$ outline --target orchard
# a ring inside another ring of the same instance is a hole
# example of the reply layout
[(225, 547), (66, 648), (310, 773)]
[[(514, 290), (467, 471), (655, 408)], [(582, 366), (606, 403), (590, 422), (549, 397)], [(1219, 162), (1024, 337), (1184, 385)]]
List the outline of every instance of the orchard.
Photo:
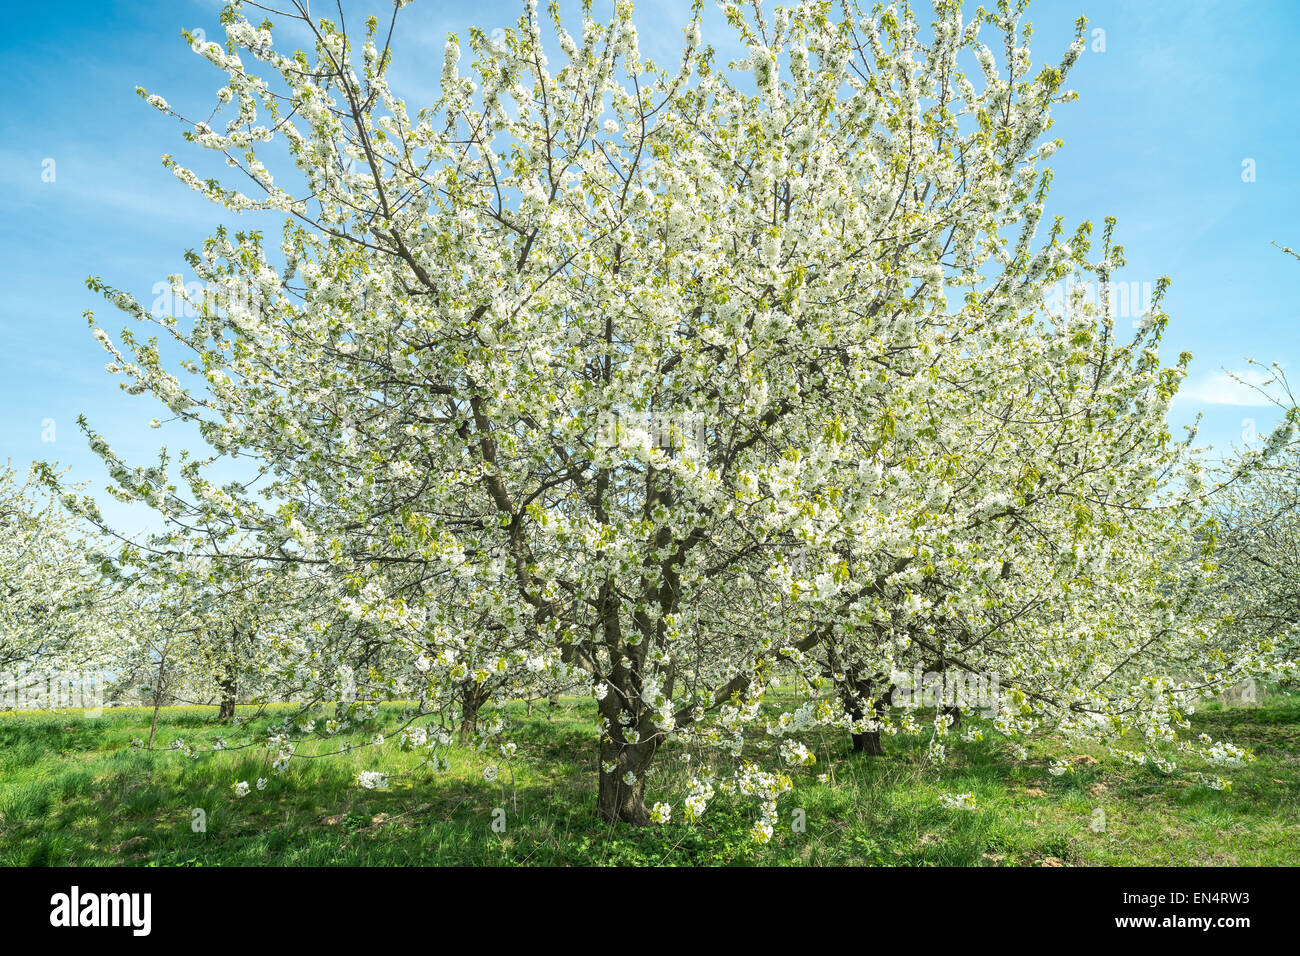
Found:
[[(232, 2), (221, 11), (224, 38), (185, 37), (216, 101), (194, 115), (170, 103), (168, 89), (136, 90), (185, 140), (162, 163), (229, 221), (187, 251), (164, 315), (98, 275), (86, 282), (107, 304), (85, 316), (113, 377), (195, 444), (142, 467), (115, 452), (113, 428), (83, 417), (83, 437), (112, 478), (107, 495), (151, 512), (154, 532), (130, 535), (51, 462), (0, 474), (0, 671), (80, 667), (104, 674), (116, 702), (144, 706), (151, 755), (162, 707), (203, 705), (222, 726), (273, 710), (284, 719), (238, 747), (267, 757), (266, 776), (223, 781), (241, 811), (305, 756), (359, 761), (354, 787), (387, 791), (401, 777), (418, 803), (465, 751), (487, 756), (486, 781), (509, 777), (528, 727), (565, 698), (591, 710), (581, 789), (599, 821), (615, 829), (705, 823), (715, 800), (741, 806), (754, 844), (771, 842), (798, 780), (897, 757), (895, 740), (918, 741), (920, 773), (939, 773), (962, 744), (996, 742), (1005, 767), (1016, 766), (1045, 734), (1156, 776), (1225, 792), (1253, 749), (1193, 723), (1200, 707), (1245, 681), (1289, 688), (1297, 675), (1296, 514), (1300, 414), (1281, 374), (1265, 386), (1282, 422), (1260, 447), (1214, 462), (1168, 420), (1193, 356), (1161, 348), (1171, 326), (1163, 278), (1138, 322), (1119, 321), (1110, 285), (1127, 262), (1119, 225), (1048, 216), (1055, 115), (1077, 98), (1068, 83), (1090, 35), (1082, 18), (1064, 49), (1035, 49), (1024, 3), (865, 6), (853, 0), (717, 5), (728, 34), (705, 33), (703, 0), (680, 30), (679, 56), (659, 65), (644, 56), (638, 31), (653, 5), (524, 3), (509, 29), (448, 35), (435, 99), (408, 103), (394, 81), (393, 38), (420, 9), (399, 0), (384, 18)], [(229, 173), (208, 179), (191, 169), (207, 150)], [(689, 769), (662, 790), (657, 767), (669, 757)], [(1053, 778), (1076, 770), (1067, 752), (1049, 760)], [(212, 759), (221, 746), (182, 744), (194, 760)], [(393, 749), (419, 758), (386, 770)]]

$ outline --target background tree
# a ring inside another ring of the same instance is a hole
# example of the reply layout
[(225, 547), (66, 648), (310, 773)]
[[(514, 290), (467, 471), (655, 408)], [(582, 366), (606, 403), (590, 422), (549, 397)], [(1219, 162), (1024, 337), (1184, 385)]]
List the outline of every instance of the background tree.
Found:
[(1220, 469), (1221, 483), (1211, 500), (1219, 577), (1206, 599), (1214, 611), (1229, 618), (1216, 647), (1234, 660), (1243, 658), (1243, 648), (1261, 647), (1261, 651), (1247, 658), (1257, 667), (1242, 671), (1240, 677), (1264, 680), (1293, 680), (1300, 672), (1300, 438), (1300, 409), (1282, 368), (1274, 365), (1268, 378), (1257, 388), (1283, 411), (1283, 422), (1259, 447), (1243, 449)]
[(87, 556), (96, 546), (86, 528), (52, 496), (42, 491), (39, 469), (20, 483), (12, 465), (0, 466), (0, 676), (0, 682), (8, 693), (21, 692), (29, 683), (45, 681), (56, 674), (74, 674), (94, 680), (113, 640), (120, 605), (111, 588), (104, 587), (98, 567)]

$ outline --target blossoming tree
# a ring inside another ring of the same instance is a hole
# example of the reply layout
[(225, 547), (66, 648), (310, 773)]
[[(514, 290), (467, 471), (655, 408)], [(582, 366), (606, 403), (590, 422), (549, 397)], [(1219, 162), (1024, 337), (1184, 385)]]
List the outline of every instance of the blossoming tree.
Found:
[(86, 554), (94, 546), (86, 529), (53, 497), (42, 493), (38, 473), (20, 483), (13, 467), (0, 466), (0, 690), (21, 692), (26, 677), (46, 679), (55, 674), (77, 672), (91, 678), (111, 644), (116, 617), (114, 595), (101, 585), (100, 571)]
[(1300, 673), (1300, 581), (1297, 573), (1300, 542), (1300, 410), (1282, 367), (1274, 367), (1261, 390), (1282, 411), (1282, 421), (1259, 447), (1245, 449), (1225, 465), (1211, 501), (1219, 574), (1206, 602), (1229, 620), (1215, 645), (1227, 659), (1247, 664), (1237, 673), (1241, 679), (1294, 680)]
[[(1172, 377), (1141, 340), (1120, 352), (1096, 323), (1050, 329), (1027, 318), (1040, 291), (1086, 251), (1056, 225), (1036, 249), (1052, 106), (1073, 96), (1062, 83), (1083, 45), (1078, 38), (1058, 65), (1032, 69), (1017, 6), (963, 17), (959, 2), (938, 0), (928, 40), (906, 3), (873, 12), (824, 0), (764, 13), (721, 4), (745, 58), (723, 69), (691, 21), (680, 60), (665, 70), (642, 57), (629, 1), (602, 24), (584, 3), (580, 34), (570, 35), (553, 3), (550, 29), (564, 60), (552, 66), (535, 2), (500, 43), (470, 30), (471, 75), (461, 74), (462, 40), (448, 38), (438, 102), (413, 113), (389, 86), (393, 24), (369, 20), (363, 36), (295, 7), (315, 47), (285, 54), (236, 1), (225, 9), (226, 44), (194, 40), (193, 49), (222, 73), (227, 123), (187, 118), (156, 94), (140, 93), (236, 171), (238, 186), (200, 177), (168, 155), (179, 180), (233, 211), (280, 211), (287, 220), (277, 249), (258, 230), (220, 230), (187, 259), (205, 291), (193, 296), (177, 275), (174, 292), (194, 305), (194, 322), (154, 314), (96, 278), (90, 284), (171, 343), (95, 331), (130, 390), (151, 393), (204, 437), (212, 457), (186, 462), (187, 498), (161, 494), (162, 473), (118, 468), (122, 492), (252, 536), (247, 560), (311, 567), (337, 584), (340, 609), (382, 642), (382, 692), (413, 695), (430, 714), (468, 687), (487, 696), (584, 673), (600, 712), (598, 811), (606, 821), (649, 822), (645, 775), (668, 738), (713, 748), (718, 764), (692, 784), (686, 811), (699, 814), (717, 787), (763, 801), (756, 838), (770, 837), (776, 797), (790, 784), (780, 766), (761, 768), (746, 744), (770, 734), (787, 765), (811, 758), (791, 734), (817, 720), (863, 725), (877, 689), (850, 684), (837, 713), (810, 679), (801, 706), (775, 720), (760, 705), (777, 674), (812, 655), (842, 674), (836, 655), (872, 672), (892, 662), (886, 639), (963, 666), (1030, 667), (1014, 674), (1024, 697), (1056, 700), (1064, 715), (1085, 695), (1076, 670), (1028, 664), (1073, 639), (1076, 618), (1058, 603), (1035, 618), (1047, 629), (984, 642), (977, 633), (1018, 613), (1008, 592), (1028, 580), (1040, 595), (1098, 564), (1091, 529), (1141, 501), (1117, 484), (1149, 484), (1162, 463), (1157, 418)], [(774, 581), (797, 552), (820, 562), (814, 611), (782, 598)], [(322, 672), (338, 629), (322, 628), (296, 645), (328, 694), (347, 683)], [(252, 469), (245, 480), (218, 485), (203, 474), (216, 461)], [(994, 608), (979, 608), (979, 587), (1008, 580)], [(282, 145), (295, 165), (271, 173)], [(163, 351), (187, 354), (169, 371)]]

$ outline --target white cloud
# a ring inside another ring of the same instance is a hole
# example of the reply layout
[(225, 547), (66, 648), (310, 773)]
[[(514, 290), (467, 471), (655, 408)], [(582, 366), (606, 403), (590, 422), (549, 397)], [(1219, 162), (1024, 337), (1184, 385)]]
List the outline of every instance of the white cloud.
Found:
[(1272, 379), (1257, 369), (1248, 369), (1230, 374), (1226, 371), (1217, 372), (1205, 377), (1199, 381), (1180, 388), (1178, 398), (1197, 402), (1203, 404), (1254, 407), (1273, 405), (1265, 395), (1252, 386), (1261, 386)]

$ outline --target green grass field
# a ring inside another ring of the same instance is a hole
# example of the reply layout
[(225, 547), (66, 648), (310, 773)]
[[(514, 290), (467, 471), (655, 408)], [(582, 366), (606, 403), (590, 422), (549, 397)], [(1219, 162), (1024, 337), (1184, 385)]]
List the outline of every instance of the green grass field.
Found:
[[(0, 714), (0, 865), (656, 865), (1300, 865), (1300, 696), (1272, 697), (1257, 706), (1211, 706), (1194, 716), (1195, 729), (1254, 749), (1258, 762), (1230, 771), (1231, 791), (1217, 791), (1183, 778), (1114, 762), (1047, 736), (1031, 742), (1028, 762), (1014, 762), (1005, 741), (966, 743), (951, 737), (948, 764), (937, 770), (923, 764), (924, 738), (889, 737), (885, 757), (849, 756), (846, 738), (828, 735), (817, 744), (817, 765), (793, 773), (795, 788), (779, 802), (780, 824), (771, 843), (758, 846), (748, 836), (758, 808), (717, 796), (697, 823), (679, 822), (686, 763), (671, 747), (661, 752), (651, 773), (649, 799), (674, 802), (673, 823), (640, 829), (604, 826), (595, 815), (595, 711), (590, 701), (566, 700), (546, 719), (544, 705), (527, 717), (522, 703), (508, 708), (519, 749), (510, 767), (464, 746), (453, 750), (450, 770), (436, 774), (390, 744), (340, 757), (308, 760), (309, 753), (337, 749), (337, 740), (302, 740), (287, 772), (273, 775), (263, 741), (285, 711), (274, 708), (235, 727), (220, 725), (212, 708), (164, 708), (154, 753), (131, 749), (131, 738), (147, 738), (151, 711), (115, 708), (92, 720), (77, 712)], [(231, 746), (258, 745), (195, 758), (166, 749), (175, 738), (207, 748), (219, 735)], [(384, 791), (359, 789), (354, 780), (362, 768), (401, 774)], [(398, 726), (396, 707), (350, 738), (359, 742)], [(268, 788), (237, 799), (231, 784), (268, 777)], [(973, 793), (976, 809), (948, 809), (941, 794)], [(1057, 778), (1046, 769), (1058, 757), (1073, 759), (1075, 771)], [(505, 833), (491, 829), (496, 808), (504, 809)], [(495, 783), (482, 778), (488, 762), (502, 766)], [(205, 832), (191, 826), (196, 808), (206, 815)], [(792, 827), (796, 809), (805, 811), (805, 832)]]

